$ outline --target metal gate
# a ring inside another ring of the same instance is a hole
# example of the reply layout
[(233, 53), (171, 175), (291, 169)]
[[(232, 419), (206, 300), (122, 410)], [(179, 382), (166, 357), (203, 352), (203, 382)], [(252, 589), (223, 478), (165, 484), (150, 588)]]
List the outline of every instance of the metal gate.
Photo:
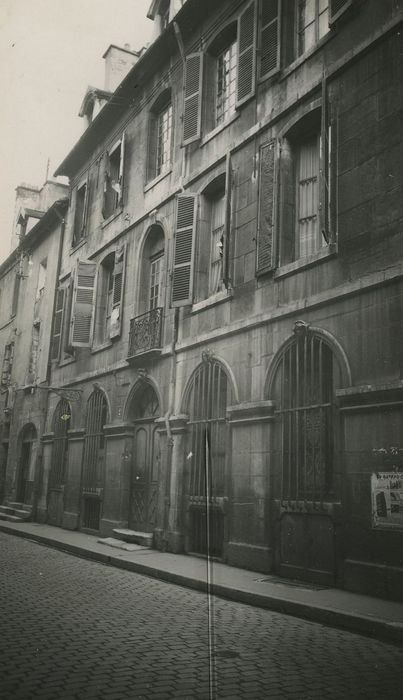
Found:
[(61, 526), (63, 517), (64, 504), (63, 489), (66, 479), (66, 473), (68, 449), (68, 432), (71, 422), (71, 410), (70, 405), (67, 400), (63, 398), (59, 402), (56, 408), (53, 421), (53, 431), (54, 435), (52, 449), (52, 453), (48, 492), (48, 523), (52, 525)]
[(82, 495), (81, 512), (81, 528), (93, 531), (98, 531), (101, 511), (101, 498), (104, 481), (104, 450), (105, 444), (104, 427), (108, 420), (108, 409), (105, 394), (99, 389), (95, 389), (88, 400), (87, 409), (86, 429), (83, 456), (81, 497)]
[(187, 483), (187, 491), (186, 504), (188, 512), (189, 534), (187, 548), (191, 552), (211, 555), (219, 558), (223, 556), (224, 534), (224, 506), (226, 498), (225, 464), (226, 452), (226, 412), (230, 391), (226, 374), (222, 366), (216, 361), (207, 357), (192, 377), (188, 404), (190, 435), (190, 467)]
[(334, 524), (330, 505), (335, 499), (333, 478), (335, 449), (334, 444), (335, 425), (334, 389), (339, 377), (338, 366), (330, 347), (324, 339), (304, 324), (296, 324), (295, 337), (281, 355), (275, 379), (275, 394), (278, 399), (278, 428), (281, 434), (279, 446), (281, 457), (279, 490), (276, 494), (279, 520), (277, 528), (277, 567), (280, 573), (296, 577), (331, 582), (335, 577)]

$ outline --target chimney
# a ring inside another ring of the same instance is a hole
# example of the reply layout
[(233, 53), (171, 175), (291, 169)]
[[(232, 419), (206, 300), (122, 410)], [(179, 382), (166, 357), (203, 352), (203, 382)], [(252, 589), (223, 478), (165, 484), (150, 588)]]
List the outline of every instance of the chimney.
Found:
[(105, 90), (113, 93), (135, 63), (136, 63), (141, 53), (137, 51), (132, 51), (129, 44), (125, 44), (123, 48), (111, 44), (104, 54), (103, 57), (105, 61)]

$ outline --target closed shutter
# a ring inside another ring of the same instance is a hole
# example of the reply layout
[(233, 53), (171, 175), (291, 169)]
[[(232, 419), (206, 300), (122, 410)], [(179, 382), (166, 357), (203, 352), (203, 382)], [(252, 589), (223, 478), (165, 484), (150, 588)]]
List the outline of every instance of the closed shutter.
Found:
[(183, 145), (186, 145), (200, 138), (201, 132), (201, 114), (203, 59), (203, 54), (200, 52), (186, 56), (185, 69), (184, 102), (183, 131)]
[(113, 273), (112, 309), (109, 335), (111, 339), (119, 336), (121, 331), (124, 286), (126, 247), (124, 243), (115, 251), (115, 259)]
[(267, 78), (275, 74), (280, 68), (280, 36), (281, 0), (261, 0), (261, 22), (260, 45), (260, 78)]
[(244, 10), (240, 15), (238, 19), (238, 34), (237, 38), (238, 54), (238, 63), (237, 100), (236, 106), (238, 107), (251, 97), (255, 93), (256, 71), (256, 2), (253, 0)]
[(73, 305), (73, 313), (71, 333), (71, 345), (74, 347), (89, 347), (92, 341), (94, 302), (95, 281), (96, 273), (96, 264), (82, 261), (78, 261), (76, 272)]
[(122, 206), (124, 197), (124, 172), (125, 160), (126, 138), (125, 131), (122, 135), (120, 147), (120, 153), (119, 176), (119, 185), (120, 189), (119, 193), (118, 206)]
[(264, 272), (273, 269), (275, 265), (275, 221), (276, 199), (276, 156), (275, 158), (276, 144), (274, 140), (260, 147), (259, 197), (258, 225), (257, 244), (257, 272)]
[(51, 349), (51, 359), (55, 360), (59, 359), (60, 353), (62, 333), (63, 323), (62, 325), (64, 304), (65, 292), (65, 288), (58, 288), (56, 295), (56, 303), (54, 321), (52, 342)]
[(329, 0), (329, 26), (340, 18), (349, 7), (353, 4), (353, 0)]
[(228, 289), (230, 282), (230, 272), (229, 268), (231, 237), (232, 213), (232, 198), (233, 174), (230, 154), (228, 154), (226, 164), (225, 214), (223, 244), (223, 271), (222, 273), (224, 286)]
[(197, 196), (193, 194), (182, 194), (177, 196), (177, 202), (175, 236), (173, 272), (172, 291), (172, 307), (178, 307), (192, 303), (193, 263), (195, 230), (196, 228)]

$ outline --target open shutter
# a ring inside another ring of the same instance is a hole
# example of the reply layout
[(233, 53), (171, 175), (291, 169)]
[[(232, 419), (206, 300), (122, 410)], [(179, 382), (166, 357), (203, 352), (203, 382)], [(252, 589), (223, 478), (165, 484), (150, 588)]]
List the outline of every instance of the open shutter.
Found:
[(69, 280), (68, 286), (66, 288), (66, 293), (65, 297), (63, 318), (62, 327), (62, 351), (68, 355), (72, 354), (71, 340), (70, 335), (70, 331), (72, 319), (72, 305), (74, 289), (74, 279), (72, 275)]
[(229, 266), (230, 256), (231, 231), (232, 219), (232, 198), (233, 174), (230, 154), (228, 154), (226, 162), (225, 203), (224, 237), (223, 238), (223, 282), (226, 288), (228, 289), (230, 282)]
[(261, 22), (260, 45), (260, 78), (267, 78), (275, 74), (280, 68), (280, 36), (281, 0), (261, 0)]
[(121, 331), (122, 316), (125, 268), (126, 247), (123, 243), (115, 252), (115, 259), (113, 273), (112, 311), (111, 313), (110, 330), (109, 335), (111, 339), (119, 336)]
[(75, 281), (73, 308), (73, 314), (71, 332), (71, 345), (74, 347), (89, 347), (92, 341), (94, 306), (94, 298), (96, 271), (96, 264), (82, 261), (77, 261), (77, 267)]
[(197, 205), (197, 196), (193, 194), (186, 194), (177, 195), (176, 223), (175, 234), (173, 272), (172, 289), (172, 307), (178, 307), (193, 303), (192, 302), (193, 264), (195, 231), (196, 227)]
[(260, 273), (272, 270), (275, 266), (275, 242), (276, 184), (276, 142), (272, 141), (260, 147), (259, 180), (258, 225), (257, 240), (257, 272)]
[(109, 169), (109, 154), (105, 152), (105, 166), (104, 173), (103, 192), (102, 215), (105, 220), (108, 216), (107, 205), (108, 195), (110, 178)]
[(328, 151), (328, 169), (327, 173), (328, 187), (328, 207), (329, 245), (335, 245), (337, 241), (338, 231), (338, 127), (339, 127), (337, 114), (331, 119), (327, 129)]
[(87, 175), (85, 187), (85, 193), (83, 211), (81, 226), (81, 229), (84, 235), (87, 225), (88, 212), (89, 194), (90, 181), (89, 180), (89, 172)]
[(320, 173), (319, 192), (320, 196), (319, 203), (319, 223), (322, 236), (326, 243), (330, 243), (329, 216), (329, 188), (330, 184), (329, 179), (329, 141), (328, 118), (328, 95), (326, 78), (322, 78), (322, 99), (321, 122), (320, 155)]
[(348, 8), (352, 5), (354, 0), (329, 0), (329, 24), (330, 26), (340, 18)]
[(237, 38), (238, 62), (237, 101), (236, 106), (238, 107), (251, 97), (255, 93), (256, 73), (256, 1), (253, 0), (243, 11), (239, 16), (238, 21), (238, 33)]
[(52, 342), (51, 349), (51, 359), (55, 360), (59, 359), (60, 353), (62, 333), (62, 324), (64, 304), (65, 292), (65, 288), (59, 288), (56, 293), (56, 303), (54, 321)]
[(123, 206), (124, 180), (124, 172), (125, 158), (126, 136), (124, 131), (121, 139), (120, 149), (120, 153), (119, 176), (119, 185), (120, 189), (119, 193), (118, 206)]
[(203, 59), (203, 52), (191, 54), (186, 57), (185, 68), (184, 103), (183, 128), (183, 145), (187, 145), (201, 137), (201, 111), (202, 89)]

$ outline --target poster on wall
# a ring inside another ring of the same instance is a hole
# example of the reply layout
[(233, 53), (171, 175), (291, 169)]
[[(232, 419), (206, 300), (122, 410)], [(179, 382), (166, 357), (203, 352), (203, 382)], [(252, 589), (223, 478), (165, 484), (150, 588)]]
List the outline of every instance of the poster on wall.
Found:
[(372, 507), (372, 515), (373, 527), (378, 527), (382, 526), (403, 528), (403, 472), (378, 472), (372, 474), (371, 481)]

